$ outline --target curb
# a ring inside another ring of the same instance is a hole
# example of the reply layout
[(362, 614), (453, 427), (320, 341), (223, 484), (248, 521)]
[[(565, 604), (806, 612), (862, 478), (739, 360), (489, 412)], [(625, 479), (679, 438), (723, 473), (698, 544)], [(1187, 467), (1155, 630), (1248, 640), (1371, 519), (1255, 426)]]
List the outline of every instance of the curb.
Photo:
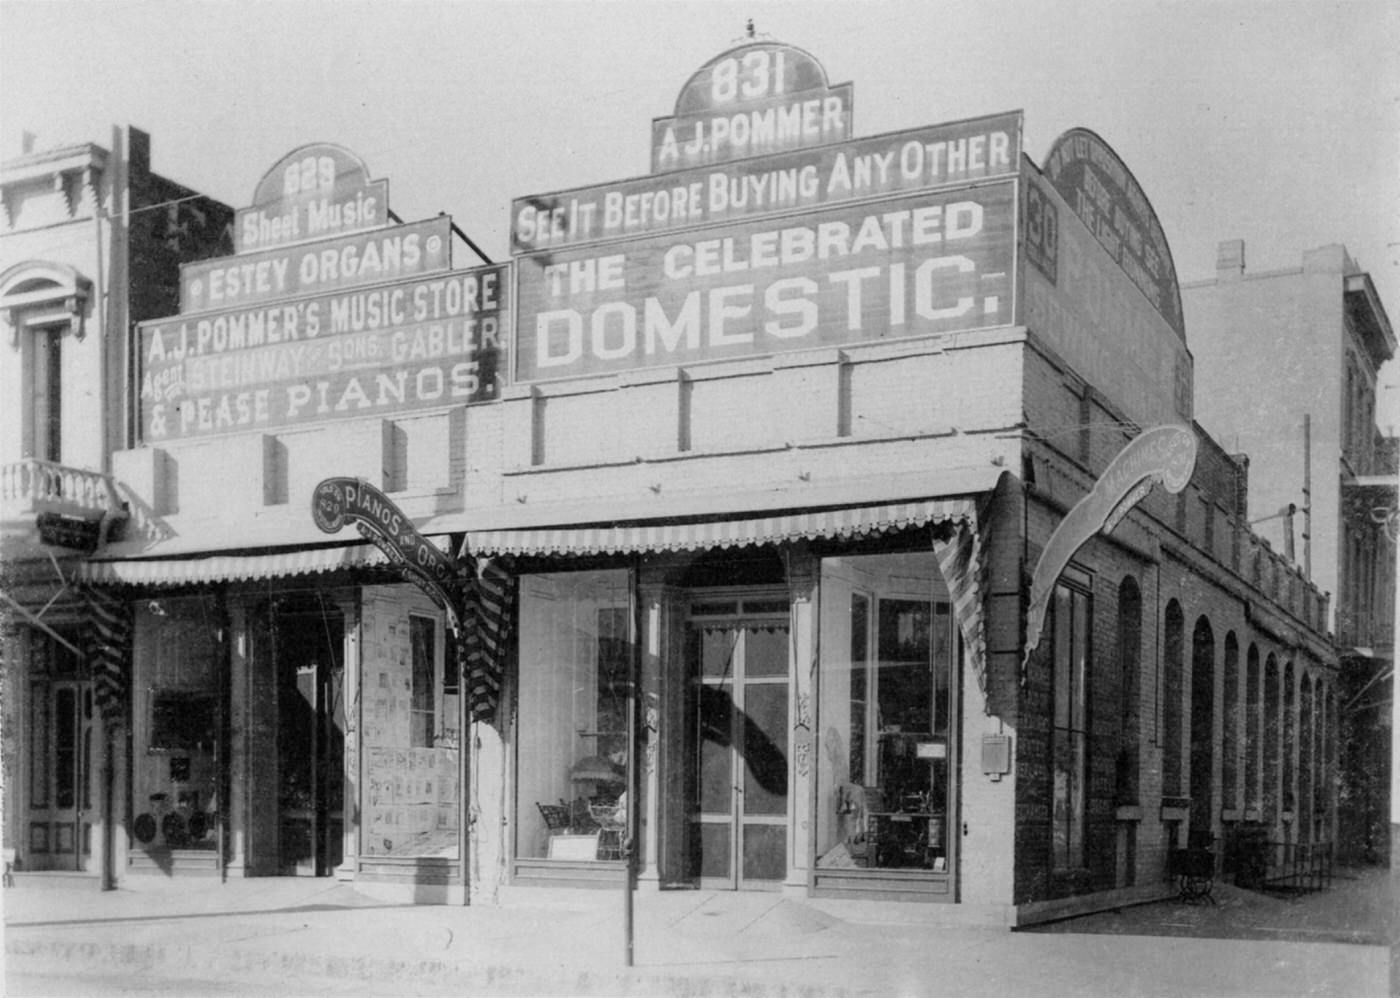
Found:
[(10, 939), (4, 950), (10, 968), (33, 972), (61, 966), (75, 975), (109, 973), (115, 966), (167, 976), (188, 976), (193, 967), (202, 975), (236, 977), (244, 981), (296, 977), (410, 982), (461, 987), (464, 991), (504, 996), (554, 995), (643, 996), (667, 995), (671, 998), (854, 998), (865, 993), (844, 988), (791, 982), (773, 982), (730, 976), (665, 974), (635, 969), (566, 971), (461, 961), (230, 949), (210, 951), (200, 946), (47, 941), (27, 942)]

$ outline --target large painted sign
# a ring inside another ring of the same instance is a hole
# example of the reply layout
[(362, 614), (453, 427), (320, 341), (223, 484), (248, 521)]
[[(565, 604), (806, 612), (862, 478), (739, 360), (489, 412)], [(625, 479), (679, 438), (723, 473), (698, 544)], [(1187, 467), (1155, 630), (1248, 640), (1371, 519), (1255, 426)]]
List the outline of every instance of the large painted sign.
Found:
[(493, 265), (353, 291), (142, 323), (139, 327), (141, 367), (140, 414), (143, 442), (259, 429), (350, 416), (388, 413), (496, 399), (505, 371), (509, 284), (504, 266)]
[(451, 269), (450, 218), (444, 217), (285, 248), (181, 264), (181, 313), (221, 309), (275, 299), (379, 283)]
[(1134, 284), (1064, 202), (1061, 194), (1027, 163), (1023, 184), (1025, 207), (1022, 243), (1028, 265), (1018, 290), (1019, 320), (1127, 416), (1140, 425), (1188, 422), (1192, 419), (1192, 364), (1185, 343), (1157, 311), (1147, 303)]
[(721, 54), (696, 71), (681, 90), (673, 116), (654, 120), (652, 131), (652, 172), (670, 171), (850, 139), (852, 132), (852, 85), (829, 86), (824, 68), (808, 53), (789, 45), (770, 42), (751, 42)]
[(1017, 111), (865, 138), (841, 144), (721, 164), (714, 167), (641, 178), (516, 199), (512, 205), (512, 250), (517, 254), (604, 240), (680, 230), (764, 215), (821, 208), (862, 200), (1014, 175), (1019, 171), (1022, 115)]
[(258, 183), (252, 206), (235, 212), (234, 244), (236, 253), (241, 254), (380, 227), (389, 224), (387, 180), (370, 180), (364, 161), (346, 149), (326, 142), (296, 148), (271, 168)]
[(1185, 334), (1176, 272), (1170, 249), (1156, 214), (1134, 176), (1109, 145), (1089, 129), (1075, 128), (1061, 135), (1045, 160), (1045, 174), (1105, 250), (1184, 342)]
[(525, 256), (518, 262), (517, 381), (687, 363), (1003, 325), (1012, 321), (1014, 288), (1015, 183), (1007, 182), (834, 209), (604, 247)]
[(1170, 494), (1181, 493), (1193, 475), (1199, 440), (1190, 426), (1168, 425), (1146, 430), (1127, 444), (1110, 463), (1089, 492), (1066, 514), (1044, 547), (1032, 577), (1026, 627), (1025, 661), (1038, 646), (1045, 615), (1056, 582), (1078, 549), (1097, 532), (1110, 533), (1134, 506), (1141, 502), (1158, 482)]

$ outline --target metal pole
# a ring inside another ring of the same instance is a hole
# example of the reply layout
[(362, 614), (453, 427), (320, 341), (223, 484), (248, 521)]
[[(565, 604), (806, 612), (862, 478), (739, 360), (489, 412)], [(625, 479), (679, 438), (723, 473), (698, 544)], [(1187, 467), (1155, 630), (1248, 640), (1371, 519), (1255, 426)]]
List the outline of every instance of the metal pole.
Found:
[(459, 717), (459, 852), (461, 868), (462, 906), (470, 906), (471, 882), (470, 863), (471, 801), (471, 765), (474, 754), (473, 748), (475, 741), (472, 730), (469, 700), (468, 678), (463, 667), (465, 663), (463, 648), (467, 614), (463, 613), (454, 632), (454, 668), (457, 672)]
[(634, 967), (634, 897), (636, 878), (636, 844), (639, 828), (640, 765), (638, 740), (640, 731), (638, 713), (640, 705), (641, 661), (641, 627), (638, 619), (639, 605), (636, 595), (638, 573), (635, 568), (629, 571), (630, 631), (630, 675), (628, 684), (626, 792), (627, 796), (626, 827), (623, 836), (623, 854), (625, 865), (623, 918), (624, 940), (624, 967)]
[[(1390, 732), (1390, 825), (1389, 864), (1391, 888), (1391, 918), (1392, 934), (1390, 950), (1390, 994), (1400, 994), (1400, 939), (1393, 928), (1400, 926), (1400, 699), (1395, 695), (1400, 686), (1392, 667), (1390, 682), (1391, 719)], [(1393, 595), (1394, 601), (1392, 623), (1393, 662), (1400, 661), (1400, 537), (1395, 544), (1395, 573), (1393, 577)], [(1399, 511), (1391, 515), (1400, 516)]]
[(105, 891), (114, 890), (116, 886), (115, 863), (115, 831), (113, 825), (115, 818), (115, 810), (113, 797), (115, 783), (114, 748), (111, 725), (104, 717), (103, 721), (104, 735), (103, 781), (103, 823), (101, 873), (101, 889)]

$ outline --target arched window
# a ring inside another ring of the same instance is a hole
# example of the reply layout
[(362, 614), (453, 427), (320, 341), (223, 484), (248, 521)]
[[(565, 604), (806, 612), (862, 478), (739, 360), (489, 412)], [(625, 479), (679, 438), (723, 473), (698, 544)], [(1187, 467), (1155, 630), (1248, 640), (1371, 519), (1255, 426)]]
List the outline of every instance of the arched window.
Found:
[(1184, 617), (1178, 601), (1172, 600), (1167, 605), (1164, 621), (1164, 665), (1162, 699), (1162, 795), (1167, 796), (1180, 796), (1182, 791), (1182, 730), (1184, 651)]
[(1246, 703), (1244, 779), (1245, 785), (1245, 807), (1258, 809), (1261, 805), (1260, 770), (1260, 759), (1263, 748), (1261, 740), (1261, 719), (1262, 701), (1259, 651), (1257, 645), (1250, 643), (1246, 658)]
[(1337, 755), (1339, 735), (1336, 692), (1328, 685), (1325, 701), (1325, 731), (1322, 740), (1324, 764), (1324, 777), (1321, 782), (1320, 802), (1317, 808), (1320, 831), (1318, 838), (1322, 841), (1331, 841), (1333, 836), (1335, 812), (1337, 807), (1336, 790), (1339, 774), (1339, 765)]
[(1116, 803), (1120, 805), (1138, 804), (1139, 796), (1142, 612), (1142, 601), (1140, 589), (1135, 579), (1130, 576), (1123, 579), (1118, 592), (1118, 621), (1117, 634), (1120, 664), (1120, 713), (1119, 748), (1116, 761)]
[(1240, 709), (1240, 677), (1239, 644), (1232, 630), (1226, 634), (1224, 646), (1223, 681), (1222, 767), (1222, 808), (1234, 810), (1239, 807), (1239, 763), (1241, 720)]
[(1208, 833), (1212, 825), (1213, 811), (1215, 742), (1214, 737), (1215, 702), (1214, 697), (1215, 653), (1213, 630), (1207, 618), (1202, 615), (1194, 625), (1191, 681), (1190, 754), (1190, 794), (1192, 801), (1189, 826), (1197, 833)]
[(1281, 766), (1282, 778), (1282, 810), (1286, 813), (1294, 812), (1296, 807), (1295, 767), (1294, 763), (1297, 740), (1297, 720), (1294, 664), (1290, 661), (1285, 664), (1283, 672), (1281, 728), (1282, 732)]
[(1263, 797), (1266, 821), (1272, 823), (1278, 820), (1279, 798), (1279, 782), (1281, 730), (1281, 704), (1278, 666), (1276, 656), (1271, 652), (1267, 657), (1265, 666), (1264, 705), (1265, 718), (1263, 735), (1264, 745), (1264, 774)]
[(1300, 841), (1310, 841), (1312, 829), (1313, 775), (1313, 750), (1315, 733), (1313, 695), (1313, 683), (1305, 671), (1301, 677), (1299, 693), (1299, 727), (1300, 733), (1298, 771), (1298, 824)]
[(0, 275), (0, 319), (8, 328), (10, 348), (18, 354), (21, 381), (18, 397), (23, 400), (18, 413), (7, 408), (4, 419), (16, 420), (21, 432), (21, 452), (24, 457), (51, 462), (62, 461), (63, 363), (64, 343), (71, 337), (81, 339), (85, 333), (83, 320), (92, 284), (69, 265), (40, 261), (29, 261), (13, 266)]
[(1051, 610), (1052, 645), (1051, 814), (1053, 867), (1058, 870), (1084, 868), (1087, 864), (1085, 826), (1088, 806), (1089, 726), (1087, 685), (1091, 673), (1092, 617), (1089, 578), (1068, 568), (1054, 589)]

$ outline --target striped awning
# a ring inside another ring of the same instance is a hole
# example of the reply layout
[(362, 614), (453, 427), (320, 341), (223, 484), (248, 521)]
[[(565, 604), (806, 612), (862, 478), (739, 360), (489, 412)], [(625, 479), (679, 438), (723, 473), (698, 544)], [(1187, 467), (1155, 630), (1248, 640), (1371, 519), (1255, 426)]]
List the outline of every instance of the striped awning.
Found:
[(975, 513), (972, 497), (956, 497), (859, 507), (808, 511), (760, 517), (711, 520), (696, 522), (660, 522), (476, 531), (467, 531), (464, 551), (476, 555), (589, 555), (736, 548), (799, 539), (828, 539), (863, 536), (946, 521), (973, 521)]
[(371, 543), (323, 548), (310, 548), (273, 553), (211, 556), (194, 558), (134, 559), (115, 561), (88, 561), (80, 564), (75, 573), (77, 581), (98, 585), (122, 584), (168, 586), (204, 583), (231, 582), (322, 573), (343, 569), (383, 566), (389, 563), (387, 557)]

